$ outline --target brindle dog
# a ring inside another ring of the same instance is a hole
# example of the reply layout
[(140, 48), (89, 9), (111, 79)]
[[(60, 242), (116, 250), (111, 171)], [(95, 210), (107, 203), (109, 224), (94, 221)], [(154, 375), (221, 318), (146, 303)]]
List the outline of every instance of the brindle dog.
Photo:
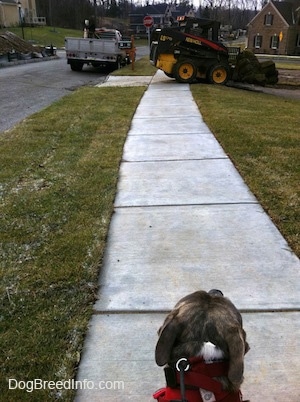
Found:
[(202, 291), (195, 292), (181, 299), (167, 316), (162, 326), (158, 331), (159, 337), (156, 347), (155, 356), (156, 362), (160, 367), (167, 364), (171, 366), (179, 359), (183, 357), (187, 358), (201, 356), (207, 362), (218, 360), (228, 360), (229, 364), (228, 377), (218, 377), (217, 380), (221, 382), (224, 389), (234, 393), (239, 390), (243, 380), (244, 362), (244, 356), (250, 348), (246, 340), (246, 334), (243, 328), (242, 318), (240, 313), (230, 300), (224, 297), (221, 291), (213, 289), (208, 292)]

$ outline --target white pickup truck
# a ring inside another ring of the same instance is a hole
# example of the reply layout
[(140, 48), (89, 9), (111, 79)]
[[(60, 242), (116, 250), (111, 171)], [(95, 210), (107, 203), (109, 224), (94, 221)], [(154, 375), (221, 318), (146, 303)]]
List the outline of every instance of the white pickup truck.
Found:
[(112, 69), (117, 69), (126, 64), (130, 64), (130, 59), (129, 55), (132, 44), (131, 40), (123, 40), (120, 31), (112, 29), (99, 28), (93, 34), (93, 38), (85, 38), (65, 37), (65, 45), (67, 61), (73, 71), (81, 71), (84, 64), (90, 64), (95, 67), (108, 67)]

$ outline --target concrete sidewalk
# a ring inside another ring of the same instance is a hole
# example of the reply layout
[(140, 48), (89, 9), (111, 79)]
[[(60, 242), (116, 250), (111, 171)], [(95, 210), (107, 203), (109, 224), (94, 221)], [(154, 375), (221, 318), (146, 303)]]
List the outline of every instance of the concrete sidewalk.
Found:
[(89, 386), (77, 391), (75, 402), (128, 402), (153, 402), (152, 393), (165, 384), (163, 370), (155, 365), (154, 354), (158, 330), (166, 314), (180, 298), (191, 292), (201, 289), (219, 288), (242, 311), (244, 323), (251, 349), (246, 356), (245, 379), (242, 389), (244, 397), (252, 402), (296, 402), (300, 400), (299, 374), (300, 366), (299, 260), (291, 251), (283, 238), (247, 187), (233, 165), (203, 121), (188, 85), (175, 83), (159, 71), (153, 79), (149, 78), (150, 84), (137, 109), (125, 144), (119, 179), (115, 208), (110, 227), (107, 246), (99, 281), (99, 298), (95, 306), (80, 365), (77, 380), (85, 381)]

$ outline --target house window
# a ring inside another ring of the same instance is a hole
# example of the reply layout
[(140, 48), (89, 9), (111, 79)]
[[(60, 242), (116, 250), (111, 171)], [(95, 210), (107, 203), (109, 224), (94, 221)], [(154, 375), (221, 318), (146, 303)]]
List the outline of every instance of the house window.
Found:
[(254, 47), (257, 48), (261, 48), (262, 46), (262, 36), (258, 34), (254, 36)]
[(279, 45), (279, 36), (275, 35), (274, 34), (271, 38), (270, 44), (270, 48), (273, 49), (278, 49)]
[(268, 26), (274, 25), (273, 24), (273, 15), (269, 13), (265, 15), (264, 20), (264, 24)]

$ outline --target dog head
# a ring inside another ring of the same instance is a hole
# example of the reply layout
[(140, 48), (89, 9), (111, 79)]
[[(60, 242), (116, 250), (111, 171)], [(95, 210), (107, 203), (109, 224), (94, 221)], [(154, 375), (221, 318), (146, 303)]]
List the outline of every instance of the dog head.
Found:
[(246, 334), (243, 329), (242, 318), (239, 312), (229, 299), (225, 298), (221, 291), (214, 289), (208, 292), (198, 291), (193, 293), (181, 299), (167, 316), (162, 326), (158, 331), (159, 337), (156, 347), (155, 356), (156, 363), (160, 366), (167, 364), (171, 365), (180, 358), (184, 357), (188, 358), (198, 356), (202, 357), (206, 360), (214, 360), (223, 359), (229, 362), (228, 380), (224, 387), (231, 390), (238, 390), (243, 380), (244, 362), (244, 355), (249, 350), (249, 346), (246, 340)]

